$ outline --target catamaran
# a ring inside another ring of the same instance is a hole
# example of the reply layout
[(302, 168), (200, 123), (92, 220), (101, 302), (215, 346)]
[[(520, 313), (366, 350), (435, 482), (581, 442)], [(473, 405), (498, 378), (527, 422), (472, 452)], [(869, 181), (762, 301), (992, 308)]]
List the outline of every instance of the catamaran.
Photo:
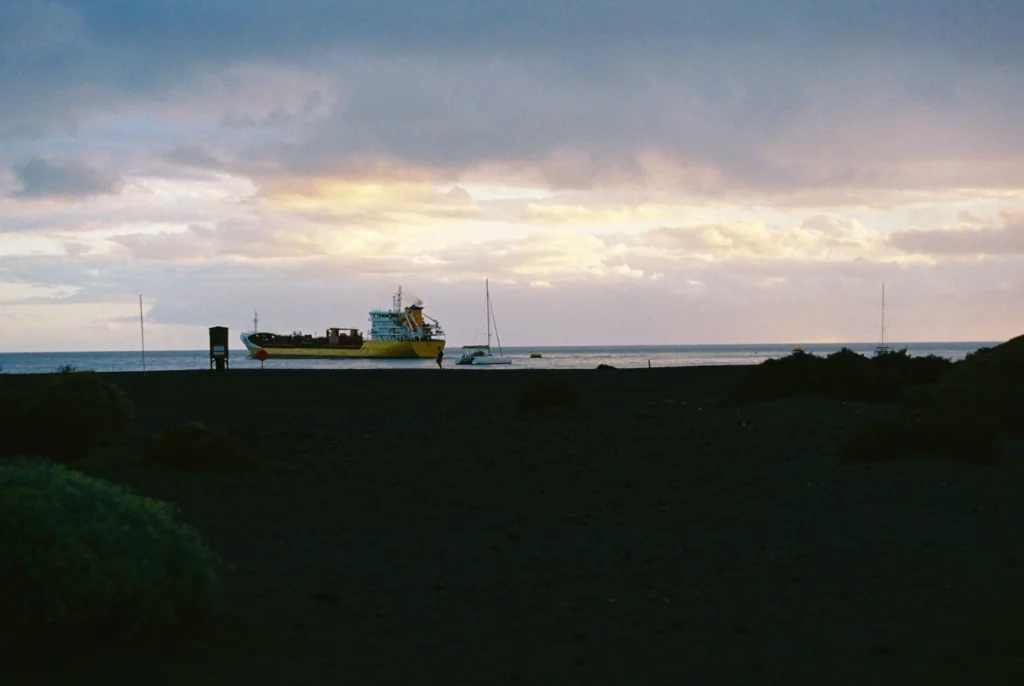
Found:
[[(511, 364), (511, 358), (504, 358), (493, 313), (489, 291), (489, 280), (485, 280), (487, 329), (487, 341), (486, 346), (465, 346), (473, 351), (468, 350), (456, 361), (456, 365), (498, 365)], [(499, 356), (494, 356), (491, 351), (491, 337), (492, 321), (494, 321), (494, 331), (498, 344)]]

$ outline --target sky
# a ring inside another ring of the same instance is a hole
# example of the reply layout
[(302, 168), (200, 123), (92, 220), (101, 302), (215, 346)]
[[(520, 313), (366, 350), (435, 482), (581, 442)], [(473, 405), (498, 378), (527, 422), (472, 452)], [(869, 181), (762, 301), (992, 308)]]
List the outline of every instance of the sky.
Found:
[(484, 335), (484, 280), (489, 278), (497, 325), (505, 346), (849, 342), (878, 340), (882, 283), (886, 290), (886, 339), (898, 341), (1001, 341), (1024, 332), (1024, 7), (1018, 0), (933, 1), (675, 0), (392, 0), (386, 3), (363, 0), (13, 0), (0, 4), (0, 351), (132, 350), (139, 345), (139, 294), (143, 297), (147, 349), (203, 349), (209, 325), (249, 331), (256, 310), (262, 330), (284, 332), (367, 326), (367, 310), (387, 306), (399, 285), (445, 327), (450, 344), (480, 343)]

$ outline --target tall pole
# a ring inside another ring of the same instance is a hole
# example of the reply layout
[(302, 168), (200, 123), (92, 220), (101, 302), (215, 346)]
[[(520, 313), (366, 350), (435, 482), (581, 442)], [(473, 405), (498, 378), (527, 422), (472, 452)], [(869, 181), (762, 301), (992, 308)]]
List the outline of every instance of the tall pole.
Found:
[(882, 300), (881, 323), (881, 345), (884, 346), (884, 333), (885, 325), (884, 321), (885, 313), (885, 287), (883, 281), (882, 288)]
[(485, 279), (486, 306), (487, 328), (487, 347), (489, 353), (490, 351), (491, 345), (491, 327), (490, 310), (489, 287), (489, 280)]
[(143, 305), (142, 296), (140, 293), (139, 298), (140, 324), (141, 342), (141, 353), (143, 374), (146, 374), (145, 353), (144, 326)]

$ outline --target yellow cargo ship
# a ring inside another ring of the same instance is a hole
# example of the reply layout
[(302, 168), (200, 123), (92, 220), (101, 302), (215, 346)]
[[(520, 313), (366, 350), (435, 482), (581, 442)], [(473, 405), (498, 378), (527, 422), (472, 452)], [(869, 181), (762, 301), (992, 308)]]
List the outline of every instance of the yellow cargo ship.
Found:
[(370, 329), (368, 341), (357, 329), (329, 327), (323, 337), (296, 331), (286, 335), (255, 331), (241, 334), (241, 339), (251, 357), (267, 359), (356, 358), (397, 359), (410, 358), (433, 358), (445, 345), (443, 329), (437, 321), (424, 315), (422, 306), (416, 304), (403, 307), (401, 286), (399, 287), (390, 310), (373, 310), (369, 311)]

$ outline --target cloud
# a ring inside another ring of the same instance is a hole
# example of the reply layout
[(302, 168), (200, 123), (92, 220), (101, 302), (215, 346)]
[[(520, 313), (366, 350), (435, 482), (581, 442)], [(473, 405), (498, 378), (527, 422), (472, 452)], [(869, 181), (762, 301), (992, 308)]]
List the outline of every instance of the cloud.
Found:
[(216, 157), (211, 151), (196, 145), (181, 145), (167, 151), (162, 155), (163, 159), (171, 164), (208, 170), (220, 171), (226, 168), (225, 163)]
[[(817, 323), (837, 338), (873, 328), (876, 286), (882, 279), (910, 303), (902, 319), (925, 336), (940, 332), (914, 312), (942, 312), (929, 298), (956, 299), (962, 320), (953, 332), (1011, 320), (1013, 298), (1024, 299), (1019, 276), (1024, 200), (1024, 53), (1017, 3), (850, 2), (825, 6), (808, 0), (692, 2), (669, 0), (537, 2), (397, 0), (391, 3), (247, 0), (22, 0), (0, 5), (0, 94), (0, 173), (0, 266), (5, 282), (76, 287), (63, 306), (111, 312), (140, 291), (153, 295), (155, 321), (197, 328), (266, 306), (269, 315), (307, 329), (340, 310), (355, 323), (365, 318), (366, 293), (389, 294), (399, 280), (442, 308), (457, 332), (462, 309), (479, 305), (478, 280), (492, 278), (507, 321), (526, 331), (559, 330), (565, 312), (601, 297), (615, 326), (670, 342), (691, 336), (742, 337), (748, 329), (802, 337)], [(682, 324), (642, 328), (661, 314), (647, 302), (679, 305)], [(844, 324), (841, 310), (867, 291), (865, 327)], [(608, 337), (614, 333), (574, 320), (570, 331)], [(89, 328), (82, 340), (108, 340), (111, 331)], [(211, 305), (209, 289), (237, 294)]]
[(742, 221), (725, 224), (709, 224), (678, 227), (663, 227), (649, 231), (641, 239), (649, 245), (697, 256), (703, 256), (713, 259), (777, 259), (781, 258), (815, 260), (852, 259), (858, 257), (877, 256), (882, 240), (853, 219), (844, 221), (826, 217), (814, 217), (798, 226), (784, 227), (757, 221)]
[(71, 297), (80, 289), (74, 286), (54, 284), (47, 285), (0, 281), (0, 304), (22, 304), (36, 302), (50, 302)]
[[(629, 249), (617, 238), (579, 240), (576, 244), (586, 251), (573, 271), (570, 253), (545, 276), (521, 273), (517, 267), (546, 261), (571, 240), (550, 241), (541, 236), (518, 244), (495, 259), (496, 243), (441, 252), (442, 262), (417, 264), (401, 258), (373, 261), (341, 255), (258, 262), (234, 259), (163, 262), (124, 259), (122, 254), (86, 255), (71, 261), (65, 255), (0, 258), (0, 269), (6, 282), (75, 285), (74, 295), (5, 306), (4, 312), (20, 317), (33, 312), (49, 325), (24, 330), (0, 329), (0, 350), (27, 349), (29, 341), (51, 341), (54, 322), (80, 322), (67, 346), (129, 349), (137, 343), (137, 331), (105, 323), (104, 316), (130, 316), (143, 292), (147, 308), (147, 346), (154, 322), (153, 348), (202, 348), (206, 326), (223, 323), (239, 331), (249, 326), (255, 308), (267, 330), (318, 330), (327, 325), (361, 326), (370, 307), (387, 306), (397, 285), (423, 296), (433, 316), (442, 321), (453, 345), (471, 341), (482, 323), (483, 278), (489, 277), (505, 345), (784, 342), (873, 340), (877, 333), (879, 284), (886, 281), (890, 334), (894, 340), (1001, 340), (1019, 333), (1019, 304), (1024, 297), (1024, 258), (901, 264), (862, 259), (842, 262), (782, 258), (711, 263), (676, 259), (661, 261)], [(621, 265), (664, 277), (637, 279), (614, 273)], [(156, 324), (185, 326), (179, 333), (158, 337)], [(554, 288), (536, 287), (536, 281), (548, 281)], [(601, 317), (591, 316), (599, 302)]]
[[(935, 57), (855, 53), (838, 56), (824, 72), (783, 53), (746, 46), (729, 53), (685, 55), (667, 63), (650, 62), (628, 52), (603, 79), (580, 74), (576, 67), (535, 57), (481, 61), (429, 61), (398, 57), (357, 61), (344, 69), (328, 112), (284, 140), (252, 147), (247, 155), (278, 174), (329, 175), (358, 178), (380, 171), (407, 168), (441, 179), (455, 180), (476, 174), (529, 186), (559, 189), (609, 188), (634, 183), (693, 194), (762, 193), (777, 195), (803, 190), (838, 188), (934, 188), (983, 185), (1004, 187), (1024, 183), (1024, 162), (1009, 152), (1024, 151), (1024, 138), (1007, 112), (1024, 103), (1009, 87), (1024, 86), (1021, 72), (993, 72)], [(956, 85), (949, 107), (906, 95), (909, 88), (939, 70)]]
[(117, 175), (102, 171), (80, 162), (68, 160), (50, 160), (36, 157), (13, 166), (13, 171), (17, 180), (21, 184), (22, 188), (11, 193), (12, 197), (26, 199), (55, 198), (73, 199), (115, 194), (119, 193), (123, 183), (121, 178)]
[[(76, 133), (142, 140), (167, 138), (163, 125), (176, 124), (172, 157), (181, 165), (227, 163), (233, 173), (265, 180), (291, 175), (387, 178), (404, 171), (448, 183), (479, 174), (547, 188), (608, 188), (629, 184), (651, 185), (692, 194), (770, 194), (823, 189), (1019, 186), (1024, 183), (1024, 138), (1013, 115), (1024, 106), (1024, 47), (1015, 37), (1012, 2), (993, 2), (969, 12), (912, 1), (890, 9), (859, 1), (822, 11), (801, 0), (778, 3), (767, 12), (761, 2), (733, 0), (709, 6), (661, 0), (621, 3), (465, 2), (442, 0), (425, 10), (412, 0), (381, 5), (296, 1), (285, 12), (268, 0), (170, 3), (154, 0), (59, 4), (27, 0), (12, 31), (20, 48), (0, 58), (0, 137)], [(36, 18), (55, 8), (65, 17), (58, 32)], [(203, 144), (213, 139), (224, 149), (213, 159)]]
[[(1019, 7), (1011, 0), (994, 0), (980, 7), (936, 6), (924, 0), (909, 0), (897, 6), (882, 8), (868, 0), (855, 0), (824, 11), (810, 0), (788, 0), (767, 6), (750, 0), (724, 0), (708, 7), (664, 0), (640, 0), (626, 4), (612, 0), (569, 0), (559, 3), (528, 1), (485, 0), (468, 4), (460, 0), (438, 0), (426, 8), (417, 0), (399, 0), (383, 5), (349, 0), (326, 4), (317, 0), (293, 0), (285, 11), (274, 0), (222, 0), (214, 5), (202, 0), (115, 0), (105, 3), (22, 1), (35, 14), (53, 6), (80, 18), (89, 28), (91, 41), (119, 44), (127, 51), (151, 50), (154, 54), (165, 54), (174, 66), (199, 61), (221, 63), (263, 56), (281, 61), (297, 61), (338, 44), (353, 44), (368, 52), (448, 55), (584, 53), (588, 56), (626, 49), (657, 54), (668, 46), (693, 43), (703, 46), (742, 45), (757, 40), (802, 39), (801, 48), (819, 50), (838, 41), (840, 47), (874, 45), (923, 47), (941, 43), (944, 49), (961, 55), (992, 54), (1007, 58), (1021, 54), (1012, 18)], [(31, 12), (21, 12), (24, 18), (17, 26), (34, 24)]]
[(912, 229), (894, 233), (890, 238), (891, 245), (901, 251), (927, 255), (954, 257), (967, 256), (1001, 256), (1024, 255), (1024, 213), (1016, 215), (1009, 213), (1003, 213), (1003, 226), (974, 228), (970, 226), (944, 229)]
[(281, 260), (322, 255), (330, 248), (333, 236), (324, 240), (314, 232), (284, 231), (280, 225), (270, 222), (235, 222), (222, 222), (215, 227), (197, 224), (190, 225), (184, 230), (149, 233), (135, 233), (113, 236), (108, 241), (125, 249), (130, 259), (160, 262), (179, 262), (210, 261), (238, 258), (253, 260)]

